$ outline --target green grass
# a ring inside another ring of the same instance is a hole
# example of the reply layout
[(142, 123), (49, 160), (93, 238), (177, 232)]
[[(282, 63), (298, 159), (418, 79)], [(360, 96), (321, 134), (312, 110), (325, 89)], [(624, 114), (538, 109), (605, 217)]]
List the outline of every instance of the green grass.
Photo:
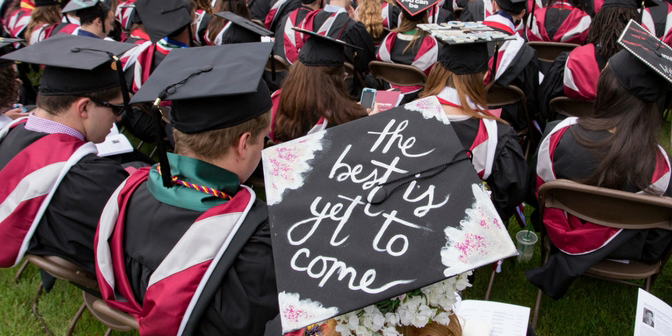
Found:
[[(539, 336), (564, 335), (633, 335), (637, 293), (637, 288), (586, 277), (581, 277), (574, 283), (565, 297), (557, 301), (544, 296), (542, 302), (537, 331)], [(8, 269), (0, 269), (0, 336), (9, 335), (45, 335), (44, 331), (32, 313), (31, 304), (39, 283), (39, 273), (35, 266), (29, 265), (17, 285), (12, 281), (18, 268)], [(540, 249), (537, 243), (533, 260), (527, 263), (517, 263), (510, 259), (503, 264), (501, 273), (497, 274), (490, 300), (515, 304), (533, 308), (538, 289), (526, 281), (524, 271), (540, 265)], [(54, 335), (64, 335), (70, 320), (75, 314), (82, 302), (81, 290), (63, 281), (58, 281), (51, 292), (42, 294), (38, 306), (39, 312)], [(669, 262), (653, 285), (652, 293), (664, 301), (672, 304), (672, 266)], [(491, 271), (490, 265), (476, 270), (474, 284), (464, 292), (465, 299), (484, 299)], [(74, 335), (101, 335), (106, 331), (106, 327), (96, 320), (87, 309), (75, 328)], [(664, 133), (659, 136), (660, 141), (669, 152), (670, 126), (666, 124)], [(520, 228), (513, 220), (508, 227), (512, 238)], [(113, 332), (113, 335), (137, 335), (137, 331), (126, 333)], [(263, 190), (255, 188), (258, 197), (265, 196)], [(137, 139), (130, 139), (134, 144)], [(151, 146), (145, 145), (145, 149)]]

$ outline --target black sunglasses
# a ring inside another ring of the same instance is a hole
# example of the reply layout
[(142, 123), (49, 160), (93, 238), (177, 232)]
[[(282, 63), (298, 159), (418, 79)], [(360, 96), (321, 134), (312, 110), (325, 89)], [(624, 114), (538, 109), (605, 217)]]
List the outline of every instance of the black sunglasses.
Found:
[(123, 104), (112, 104), (108, 102), (97, 99), (96, 98), (88, 97), (91, 101), (100, 106), (105, 107), (111, 108), (113, 112), (116, 116), (121, 116), (125, 110), (126, 106)]

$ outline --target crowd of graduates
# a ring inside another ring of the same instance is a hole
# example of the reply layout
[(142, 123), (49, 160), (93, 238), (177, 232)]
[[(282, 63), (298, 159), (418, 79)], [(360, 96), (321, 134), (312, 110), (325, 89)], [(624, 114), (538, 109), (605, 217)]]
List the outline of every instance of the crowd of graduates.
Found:
[[(358, 104), (363, 87), (402, 91), (402, 103), (436, 96), (479, 176), (488, 186), (493, 204), (502, 219), (521, 218), (525, 206), (537, 207), (536, 191), (542, 184), (562, 178), (590, 185), (661, 196), (672, 196), (669, 156), (657, 141), (670, 100), (667, 79), (618, 42), (630, 21), (636, 21), (665, 44), (672, 42), (672, 4), (664, 1), (609, 0), (473, 0), (441, 0), (410, 12), (403, 1), (359, 0), (8, 0), (0, 2), (4, 34), (0, 63), (0, 180), (0, 267), (14, 267), (26, 254), (58, 256), (97, 276), (101, 297), (111, 307), (136, 317), (142, 334), (278, 335), (278, 299), (267, 208), (243, 183), (251, 177), (261, 178), (261, 149), (382, 112)], [(657, 263), (669, 249), (672, 233), (662, 230), (615, 230), (587, 222), (560, 211), (546, 211), (544, 218), (531, 217), (536, 231), (544, 225), (557, 252), (545, 266), (527, 272), (527, 279), (553, 298), (560, 299), (575, 279), (604, 257)], [(495, 48), (494, 43), (445, 44), (417, 26), (458, 20), (479, 22), (513, 37)], [(100, 158), (91, 143), (102, 143), (114, 124), (136, 138), (157, 145), (158, 163), (138, 151)], [(367, 66), (373, 60), (414, 66), (428, 76), (424, 86), (380, 85)], [(577, 118), (558, 115), (548, 107), (551, 99), (562, 96), (594, 102), (594, 114)], [(487, 93), (492, 85), (519, 87), (526, 99), (489, 111)], [(541, 63), (528, 40), (579, 44), (570, 52), (561, 53), (553, 63)], [(43, 271), (42, 280), (48, 288), (56, 280)], [(533, 145), (528, 157), (521, 144)]]

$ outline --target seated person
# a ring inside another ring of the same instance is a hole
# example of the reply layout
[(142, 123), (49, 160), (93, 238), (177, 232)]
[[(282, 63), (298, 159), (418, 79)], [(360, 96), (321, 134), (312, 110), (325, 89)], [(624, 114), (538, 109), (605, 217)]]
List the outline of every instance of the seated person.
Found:
[(60, 0), (43, 0), (39, 1), (35, 1), (35, 8), (30, 15), (30, 20), (25, 29), (24, 34), (27, 44), (32, 44), (44, 39), (46, 37), (41, 36), (45, 29), (60, 23), (62, 19)]
[(367, 115), (366, 109), (349, 98), (343, 79), (344, 75), (344, 63), (343, 46), (333, 42), (328, 38), (312, 36), (307, 41), (299, 54), (298, 61), (290, 68), (289, 73), (283, 82), (282, 88), (272, 94), (273, 108), (270, 139), (274, 141), (288, 141), (333, 126), (345, 123)]
[(13, 0), (10, 6), (4, 14), (3, 25), (10, 38), (24, 38), (24, 32), (31, 19), (31, 14), (35, 7), (33, 1), (29, 0)]
[[(307, 38), (292, 29), (292, 27), (301, 27), (307, 29), (312, 28), (310, 24), (316, 14), (325, 6), (325, 0), (304, 0), (299, 7), (292, 11), (279, 22), (279, 26), (275, 40), (276, 46), (274, 50), (275, 54), (282, 56), (289, 64), (294, 63), (298, 56), (298, 52)], [(309, 13), (311, 18), (306, 22), (305, 20), (308, 16)], [(319, 30), (323, 30), (322, 26)]]
[(591, 21), (591, 17), (581, 9), (582, 4), (581, 0), (571, 0), (566, 2), (563, 0), (555, 0), (546, 7), (542, 8), (536, 8), (534, 12), (534, 17), (529, 24), (528, 29), (526, 29), (528, 41), (541, 41), (554, 42), (573, 43), (583, 45), (587, 37)]
[(668, 45), (672, 45), (672, 22), (672, 18), (668, 18), (672, 12), (672, 4), (667, 1), (659, 1), (657, 6), (650, 7), (646, 7), (641, 21), (643, 26), (649, 30), (656, 37)]
[(457, 135), (464, 147), (472, 152), (472, 162), (480, 178), (486, 181), (492, 193), (491, 198), (501, 218), (506, 221), (514, 212), (515, 207), (521, 204), (526, 193), (527, 164), (516, 133), (507, 123), (491, 114), (487, 109), (485, 89), (483, 79), (487, 71), (488, 50), (485, 43), (459, 45), (443, 45), (440, 50), (438, 63), (432, 68), (425, 87), (419, 97), (437, 96)]
[[(17, 120), (3, 129), (0, 135), (0, 176), (6, 182), (0, 192), (0, 211), (9, 215), (0, 222), (0, 239), (3, 243), (0, 253), (0, 267), (9, 267), (21, 261), (24, 253), (58, 256), (76, 264), (88, 271), (94, 272), (93, 240), (99, 218), (106, 201), (128, 174), (118, 163), (107, 158), (98, 157), (94, 143), (102, 143), (123, 109), (118, 73), (111, 68), (110, 57), (105, 53), (73, 53), (72, 48), (85, 47), (116, 53), (128, 49), (121, 43), (71, 36), (63, 36), (56, 39), (50, 39), (4, 56), (10, 59), (46, 65), (41, 78), (37, 107), (30, 116)], [(76, 69), (85, 61), (94, 68), (88, 70)], [(45, 201), (48, 205), (42, 210)]]
[[(384, 38), (376, 53), (376, 58), (381, 61), (415, 66), (427, 75), (430, 71), (437, 60), (439, 50), (439, 46), (436, 39), (422, 30), (417, 28), (418, 24), (427, 23), (427, 13), (430, 6), (421, 11), (415, 12), (414, 16), (404, 9), (400, 26), (394, 30)], [(422, 86), (404, 86), (390, 85), (394, 88), (398, 88), (404, 94), (404, 98), (401, 104), (414, 100)], [(406, 2), (399, 2), (402, 9)]]
[[(499, 48), (496, 67), (495, 82), (503, 86), (512, 85), (516, 86), (525, 92), (527, 111), (531, 120), (539, 121), (536, 97), (540, 72), (539, 64), (535, 50), (527, 45), (522, 37), (517, 33), (514, 23), (519, 21), (526, 14), (525, 1), (511, 0), (497, 0), (493, 2), (493, 7), (496, 12), (482, 21), (485, 25), (510, 35), (515, 35), (516, 39), (504, 42)], [(507, 121), (515, 130), (519, 131), (528, 127), (522, 103), (508, 105), (503, 107), (501, 118)], [(488, 73), (485, 81), (486, 85), (492, 82), (492, 74)], [(494, 56), (490, 61), (490, 69), (493, 69)]]
[[(571, 117), (559, 122), (549, 123), (539, 149), (535, 168), (537, 185), (535, 190), (545, 183), (558, 179), (567, 179), (590, 185), (639, 193), (671, 196), (670, 179), (670, 163), (668, 155), (658, 142), (657, 135), (663, 129), (656, 102), (666, 93), (668, 82), (624, 48), (611, 58), (599, 77), (595, 107), (595, 116), (582, 118)], [(527, 279), (554, 299), (562, 297), (572, 282), (590, 267), (605, 258), (633, 260), (651, 264), (660, 261), (672, 241), (672, 232), (660, 229), (640, 230), (622, 230), (594, 224), (575, 217), (559, 209), (546, 208), (542, 220), (550, 239), (557, 251), (543, 267), (527, 271)], [(666, 61), (666, 66), (670, 66), (672, 62)]]
[(192, 7), (194, 11), (194, 19), (192, 25), (192, 38), (194, 42), (201, 46), (206, 45), (205, 38), (207, 32), (206, 32), (210, 22), (213, 18), (213, 10), (214, 6), (211, 4), (210, 0), (189, 0)]
[[(212, 48), (222, 63), (212, 64), (209, 71), (202, 71), (204, 63), (195, 64), (189, 53), (181, 53), (182, 57), (168, 58), (156, 71), (166, 79), (143, 87), (134, 98), (141, 101), (154, 100), (160, 91), (162, 97), (173, 101), (170, 117), (175, 139), (175, 155), (159, 151), (161, 165), (142, 168), (132, 174), (110, 199), (101, 217), (97, 238), (96, 268), (102, 296), (110, 307), (129, 313), (138, 320), (140, 335), (189, 334), (254, 336), (263, 334), (266, 322), (274, 318), (279, 310), (267, 209), (264, 202), (256, 199), (253, 190), (241, 185), (252, 173), (260, 161), (265, 136), (269, 135), (272, 104), (268, 88), (259, 77), (244, 77), (250, 70), (233, 68), (227, 54), (247, 58), (249, 66), (263, 68), (270, 53), (270, 47), (260, 53), (260, 42)], [(214, 84), (209, 92), (203, 90), (203, 82)], [(231, 75), (245, 80), (234, 82), (228, 81)], [(185, 85), (170, 85), (182, 81)]]
[[(12, 122), (12, 120), (22, 117), (27, 117), (28, 115), (22, 107), (15, 104), (19, 101), (20, 90), (22, 82), (18, 77), (17, 67), (14, 61), (0, 59), (0, 129)], [(5, 39), (0, 44), (0, 57), (15, 50), (11, 39)]]
[[(266, 29), (270, 30), (276, 33), (280, 32), (280, 24), (284, 18), (292, 12), (299, 8), (304, 4), (310, 3), (309, 0), (276, 0), (271, 7), (263, 21)], [(323, 3), (320, 7), (324, 7)]]
[[(386, 34), (384, 28), (388, 28), (389, 29), (389, 4), (383, 1), (377, 0), (360, 0), (356, 9), (355, 12), (357, 20), (365, 25), (367, 31), (377, 44)], [(385, 5), (385, 9), (383, 9), (382, 5)]]
[(570, 53), (565, 52), (559, 55), (547, 73), (539, 88), (539, 105), (541, 118), (550, 119), (556, 117), (551, 115), (548, 106), (551, 99), (561, 96), (566, 96), (573, 99), (586, 100), (595, 100), (598, 78), (608, 59), (623, 48), (616, 42), (629, 21), (638, 18), (638, 13), (634, 7), (623, 7), (620, 0), (607, 0), (602, 8), (595, 16), (591, 24), (586, 45), (573, 49)]
[(388, 29), (392, 29), (397, 28), (398, 24), (399, 24), (398, 20), (400, 15), (400, 9), (393, 0), (379, 0), (381, 4), (381, 15), (383, 19), (382, 23), (384, 28)]
[(245, 0), (219, 1), (215, 8), (215, 13), (228, 12), (237, 15), (241, 19), (248, 20), (249, 24), (244, 27), (217, 15), (213, 15), (205, 35), (205, 43), (208, 45), (217, 45), (241, 43), (256, 42), (260, 42), (260, 35), (253, 32), (246, 27), (263, 28), (250, 21), (251, 17)]
[(495, 11), (493, 8), (493, 4), (496, 0), (478, 0), (468, 1), (464, 0), (463, 11), (460, 16), (460, 21), (467, 22), (482, 21), (486, 18), (495, 13)]

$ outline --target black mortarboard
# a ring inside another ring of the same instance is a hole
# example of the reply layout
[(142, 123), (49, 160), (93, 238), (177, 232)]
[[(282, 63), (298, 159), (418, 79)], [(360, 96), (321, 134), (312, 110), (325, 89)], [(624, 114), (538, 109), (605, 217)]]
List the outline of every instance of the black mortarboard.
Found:
[(34, 3), (36, 7), (44, 6), (61, 5), (64, 3), (64, 0), (35, 0)]
[(601, 8), (614, 7), (625, 7), (629, 8), (638, 9), (642, 7), (642, 3), (646, 7), (658, 6), (658, 3), (653, 0), (643, 0), (645, 1), (637, 0), (605, 0)]
[(631, 93), (644, 102), (655, 102), (662, 98), (667, 91), (667, 87), (672, 80), (672, 49), (662, 42), (633, 20), (631, 20), (624, 30), (618, 42), (624, 49), (617, 53), (609, 59), (609, 67), (619, 83)]
[(100, 17), (102, 21), (110, 10), (110, 7), (101, 0), (71, 0), (60, 13), (64, 13), (77, 12), (74, 14), (82, 20), (89, 18), (95, 18)]
[(181, 29), (190, 25), (192, 21), (190, 4), (185, 0), (137, 0), (135, 4), (136, 13), (143, 25), (152, 42), (154, 43), (181, 30)]
[(223, 18), (231, 22), (240, 27), (260, 36), (273, 36), (274, 33), (251, 21), (244, 18), (233, 13), (228, 11), (220, 12), (214, 14), (217, 16)]
[(397, 4), (403, 9), (405, 13), (412, 17), (422, 13), (423, 12), (428, 9), (432, 6), (439, 2), (439, 0), (433, 1), (435, 0), (425, 0), (421, 1), (411, 0), (396, 0)]
[(498, 7), (508, 12), (512, 13), (517, 14), (521, 12), (526, 9), (527, 4), (527, 0), (496, 0)]
[(349, 47), (358, 50), (362, 50), (362, 48), (347, 43), (343, 41), (319, 34), (311, 31), (293, 27), (293, 29), (302, 33), (310, 35), (310, 36), (304, 44), (299, 53), (299, 60), (304, 64), (308, 66), (330, 66), (334, 67), (343, 66), (345, 61), (344, 47)]
[(171, 126), (184, 133), (195, 133), (231, 127), (245, 122), (270, 110), (272, 106), (269, 89), (261, 79), (274, 43), (245, 43), (240, 44), (193, 48), (176, 49), (169, 54), (152, 74), (133, 98), (130, 103), (147, 102), (154, 102), (152, 113), (155, 119), (157, 130), (158, 150), (161, 166), (164, 186), (171, 187), (169, 167), (163, 146), (163, 129), (160, 125), (161, 115), (158, 108), (161, 101), (168, 99), (173, 102), (170, 114)]
[[(0, 56), (2, 56), (12, 52), (16, 50), (14, 46), (15, 43), (23, 42), (23, 39), (7, 38), (0, 38)], [(12, 60), (0, 59), (0, 67), (11, 65), (15, 64), (16, 62)]]
[(117, 57), (133, 47), (132, 44), (123, 43), (72, 35), (57, 35), (38, 43), (27, 47), (1, 57), (4, 59), (46, 65), (40, 80), (40, 95), (75, 95), (99, 91), (122, 85), (122, 93), (126, 84), (123, 80), (123, 73), (118, 70), (122, 68)]
[(484, 72), (488, 70), (488, 66), (489, 56), (487, 47), (487, 43), (474, 43), (452, 44), (444, 43), (439, 51), (438, 62), (446, 69), (458, 75)]

